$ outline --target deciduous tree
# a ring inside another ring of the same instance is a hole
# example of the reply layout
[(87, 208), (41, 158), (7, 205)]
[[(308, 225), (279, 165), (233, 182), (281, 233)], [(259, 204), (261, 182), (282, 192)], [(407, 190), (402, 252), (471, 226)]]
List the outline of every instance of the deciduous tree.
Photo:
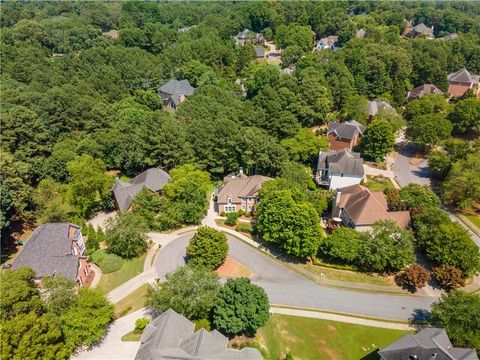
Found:
[(213, 270), (219, 267), (226, 259), (228, 251), (228, 245), (226, 235), (220, 231), (204, 226), (198, 230), (190, 241), (187, 250), (188, 262), (194, 265), (206, 266), (209, 269)]

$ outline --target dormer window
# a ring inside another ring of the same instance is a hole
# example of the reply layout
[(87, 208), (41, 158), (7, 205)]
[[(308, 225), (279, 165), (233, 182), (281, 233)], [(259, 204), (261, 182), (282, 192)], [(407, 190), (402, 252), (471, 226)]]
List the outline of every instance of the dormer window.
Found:
[(228, 196), (227, 203), (230, 204), (232, 203), (232, 199), (229, 197)]

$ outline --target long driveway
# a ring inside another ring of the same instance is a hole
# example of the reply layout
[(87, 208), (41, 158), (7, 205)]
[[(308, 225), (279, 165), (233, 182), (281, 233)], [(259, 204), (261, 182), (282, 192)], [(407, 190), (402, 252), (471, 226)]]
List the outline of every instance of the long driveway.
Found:
[[(353, 314), (396, 320), (408, 320), (415, 311), (428, 310), (435, 298), (424, 297), (378, 294), (359, 292), (328, 287), (316, 284), (306, 279), (237, 239), (227, 235), (229, 246), (229, 254), (238, 261), (242, 263), (253, 271), (254, 275), (252, 282), (264, 288), (267, 293), (272, 304), (342, 312)], [(156, 258), (155, 267), (159, 278), (164, 279), (165, 274), (174, 270), (185, 263), (185, 255), (186, 247), (193, 234), (188, 234), (180, 237), (163, 248)]]
[(415, 183), (430, 186), (430, 174), (427, 159), (423, 160), (420, 164), (416, 165), (409, 163), (413, 155), (418, 152), (418, 147), (413, 144), (409, 143), (403, 140), (396, 144), (398, 154), (395, 159), (392, 170), (399, 185), (403, 187), (411, 183)]

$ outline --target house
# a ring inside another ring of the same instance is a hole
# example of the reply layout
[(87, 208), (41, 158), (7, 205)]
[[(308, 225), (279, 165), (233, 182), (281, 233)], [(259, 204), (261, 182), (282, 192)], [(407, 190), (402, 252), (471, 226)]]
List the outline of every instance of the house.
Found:
[(191, 86), (188, 80), (180, 80), (171, 79), (166, 83), (159, 88), (158, 91), (160, 97), (164, 104), (165, 108), (171, 110), (175, 111), (180, 104), (185, 101), (186, 98), (194, 93), (195, 88)]
[(359, 142), (366, 128), (361, 124), (355, 120), (351, 120), (346, 122), (339, 122), (337, 121), (328, 123), (327, 135), (329, 142), (330, 146), (330, 150), (336, 150), (345, 149), (352, 150)]
[(451, 33), (449, 34), (448, 34), (440, 38), (440, 39), (445, 40), (454, 40), (458, 38), (458, 34), (456, 33)]
[(427, 39), (433, 39), (434, 37), (433, 31), (434, 27), (427, 27), (424, 23), (421, 23), (414, 26), (412, 28), (411, 24), (408, 24), (403, 34), (405, 37), (413, 39), (413, 38), (424, 37)]
[(395, 110), (391, 105), (384, 101), (379, 102), (377, 101), (368, 101), (367, 113), (369, 122), (373, 119), (378, 112), (379, 111), (386, 110), (391, 111), (395, 111)]
[(465, 68), (461, 69), (447, 76), (449, 83), (448, 93), (452, 96), (462, 96), (467, 91), (471, 89), (473, 90), (475, 94), (479, 95), (479, 80), (480, 76), (472, 74)]
[(477, 360), (479, 359), (474, 349), (460, 348), (453, 347), (445, 330), (438, 328), (426, 328), (415, 334), (408, 334), (379, 351), (378, 354), (382, 360), (421, 360), (425, 359), (430, 360)]
[(331, 35), (326, 37), (319, 39), (314, 50), (319, 50), (330, 49), (335, 52), (336, 51), (340, 49), (338, 38), (338, 36)]
[(238, 46), (242, 46), (248, 44), (264, 46), (266, 44), (266, 40), (265, 39), (261, 33), (256, 33), (247, 29), (244, 29), (244, 30), (240, 32), (234, 37), (235, 43)]
[(102, 35), (109, 37), (113, 39), (117, 39), (119, 35), (118, 31), (114, 29), (111, 30), (107, 32), (104, 32)]
[(412, 100), (419, 99), (426, 95), (434, 94), (443, 95), (443, 92), (434, 85), (432, 84), (425, 84), (415, 88), (407, 93), (407, 100)]
[(232, 174), (226, 176), (222, 185), (215, 189), (217, 209), (218, 212), (236, 212), (241, 209), (245, 211), (251, 212), (254, 208), (258, 200), (259, 191), (263, 183), (272, 178), (260, 175), (247, 176), (243, 173), (243, 169), (241, 167), (238, 175)]
[(48, 223), (42, 225), (36, 229), (25, 243), (22, 250), (14, 260), (11, 267), (16, 270), (22, 267), (31, 267), (36, 273), (36, 279), (49, 276), (60, 275), (70, 280), (76, 281), (81, 286), (86, 282), (89, 271), (89, 264), (86, 256), (82, 256), (85, 250), (85, 246), (80, 227), (70, 223)]
[(129, 181), (128, 182), (124, 182), (116, 178), (112, 191), (116, 207), (121, 211), (125, 211), (129, 209), (136, 194), (140, 192), (144, 187), (153, 192), (159, 192), (171, 179), (170, 175), (162, 169), (156, 168), (150, 168)]
[(317, 183), (322, 186), (326, 186), (331, 190), (360, 183), (364, 176), (363, 159), (361, 158), (359, 153), (352, 152), (346, 149), (328, 152), (319, 151), (317, 170), (315, 177)]
[(405, 228), (409, 226), (410, 222), (410, 215), (409, 211), (388, 211), (387, 201), (383, 192), (373, 192), (358, 184), (340, 188), (336, 190), (332, 208), (332, 217), (340, 218), (345, 226), (351, 227), (359, 231), (369, 230), (374, 223), (381, 220), (392, 220), (401, 228)]
[(356, 33), (356, 37), (359, 38), (364, 38), (364, 37), (366, 33), (366, 31), (362, 28), (363, 29), (359, 29)]
[(141, 338), (141, 344), (135, 356), (135, 360), (165, 360), (169, 359), (186, 360), (213, 360), (217, 359), (248, 360), (260, 360), (264, 358), (257, 349), (246, 347), (240, 350), (227, 348), (228, 340), (226, 337), (216, 330), (210, 332), (204, 329), (194, 331), (195, 324), (183, 316), (170, 309), (168, 309), (146, 326)]
[(264, 62), (265, 60), (265, 49), (262, 47), (255, 47), (255, 51), (256, 57), (259, 62)]

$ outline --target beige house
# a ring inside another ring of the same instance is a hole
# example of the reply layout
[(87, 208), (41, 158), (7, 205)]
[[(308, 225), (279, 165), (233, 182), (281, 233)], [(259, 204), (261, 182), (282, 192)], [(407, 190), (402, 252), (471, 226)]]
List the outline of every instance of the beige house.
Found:
[(392, 220), (401, 228), (405, 228), (409, 226), (410, 222), (410, 215), (409, 211), (388, 211), (387, 201), (383, 192), (373, 192), (366, 188), (358, 184), (337, 189), (334, 200), (332, 212), (333, 217), (341, 219), (343, 225), (351, 227), (359, 231), (363, 231), (370, 230), (372, 225), (376, 222), (382, 220)]
[(226, 176), (222, 185), (221, 185), (215, 189), (216, 203), (216, 209), (219, 213), (223, 212), (227, 213), (232, 212), (236, 212), (240, 210), (251, 212), (254, 208), (258, 200), (259, 192), (261, 185), (266, 181), (272, 179), (266, 176), (258, 175), (248, 176), (244, 174), (241, 168), (238, 175), (232, 174)]

